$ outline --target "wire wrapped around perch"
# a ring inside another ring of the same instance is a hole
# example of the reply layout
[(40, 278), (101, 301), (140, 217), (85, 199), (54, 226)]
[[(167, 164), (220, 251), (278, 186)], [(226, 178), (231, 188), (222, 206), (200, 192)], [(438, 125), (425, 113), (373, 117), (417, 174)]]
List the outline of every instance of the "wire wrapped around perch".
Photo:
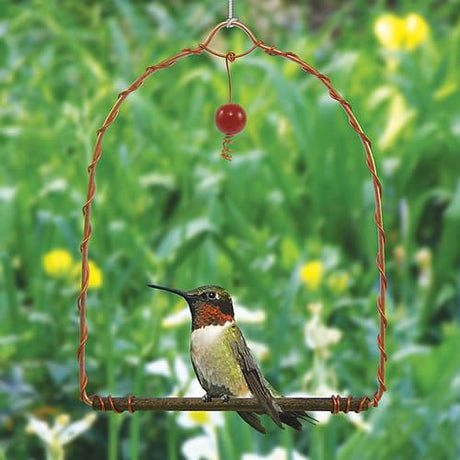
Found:
[[(218, 31), (227, 26), (227, 20), (214, 27), (204, 42), (195, 48), (187, 48), (155, 65), (148, 67), (126, 90), (122, 91), (98, 132), (92, 160), (88, 168), (89, 177), (86, 202), (83, 207), (84, 223), (84, 233), (80, 248), (82, 256), (82, 277), (80, 294), (77, 303), (79, 314), (79, 344), (77, 355), (79, 366), (79, 377), (80, 399), (95, 410), (122, 412), (126, 410), (131, 412), (143, 410), (180, 411), (208, 410), (229, 411), (256, 411), (260, 408), (255, 398), (231, 398), (228, 403), (217, 401), (205, 402), (196, 398), (140, 398), (133, 396), (119, 398), (110, 396), (104, 397), (98, 395), (88, 396), (87, 391), (88, 380), (85, 361), (85, 349), (88, 338), (88, 329), (86, 321), (86, 303), (89, 280), (88, 245), (92, 234), (91, 223), (91, 205), (96, 193), (95, 176), (96, 168), (102, 154), (102, 142), (106, 131), (115, 120), (122, 104), (130, 94), (138, 89), (148, 77), (159, 70), (169, 68), (181, 59), (194, 55), (200, 55), (205, 51), (215, 56), (228, 59), (229, 53), (224, 54), (211, 49), (209, 45)], [(342, 98), (332, 85), (329, 77), (319, 72), (294, 53), (281, 51), (258, 40), (246, 26), (237, 21), (233, 21), (231, 26), (243, 30), (254, 44), (249, 50), (240, 54), (231, 53), (233, 61), (259, 49), (271, 56), (278, 56), (289, 60), (300, 66), (303, 71), (316, 77), (327, 89), (330, 97), (338, 102), (342, 107), (352, 128), (359, 136), (366, 155), (366, 164), (372, 178), (375, 203), (374, 221), (377, 229), (378, 245), (376, 264), (379, 274), (379, 294), (377, 300), (377, 310), (379, 317), (379, 332), (377, 338), (377, 344), (379, 352), (379, 363), (377, 369), (378, 388), (372, 397), (364, 396), (359, 398), (334, 396), (327, 398), (284, 398), (276, 400), (283, 410), (329, 411), (333, 413), (365, 410), (369, 407), (376, 407), (386, 389), (385, 382), (385, 365), (387, 358), (385, 347), (385, 333), (388, 324), (385, 311), (385, 297), (387, 286), (387, 279), (385, 273), (385, 246), (386, 240), (383, 226), (382, 203), (382, 186), (377, 174), (370, 141), (363, 131), (354, 115), (350, 104)]]

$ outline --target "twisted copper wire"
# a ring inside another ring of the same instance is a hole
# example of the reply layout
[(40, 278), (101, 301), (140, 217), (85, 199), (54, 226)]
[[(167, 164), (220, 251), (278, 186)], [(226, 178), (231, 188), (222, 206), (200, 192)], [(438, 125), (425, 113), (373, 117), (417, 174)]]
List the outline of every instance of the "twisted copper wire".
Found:
[(358, 401), (358, 405), (354, 404), (354, 399), (351, 395), (346, 398), (343, 398), (338, 395), (331, 395), (331, 413), (336, 414), (342, 411), (346, 414), (352, 410), (352, 406), (355, 405), (355, 412), (358, 413), (362, 411), (367, 409), (370, 399), (367, 397), (362, 398)]
[(232, 103), (232, 81), (229, 63), (233, 63), (236, 59), (235, 55), (236, 56), (234, 52), (228, 52), (225, 56), (225, 62), (228, 79), (229, 93), (229, 103)]
[[(360, 401), (359, 405), (356, 411), (354, 411), (358, 413), (360, 412), (367, 409), (369, 406), (372, 406), (372, 401), (368, 396), (364, 396)], [(377, 404), (375, 404), (374, 407), (377, 407)]]
[(347, 399), (347, 403), (346, 407), (344, 411), (344, 413), (348, 413), (350, 411), (351, 407), (352, 399), (354, 399), (350, 396), (348, 396)]
[(117, 413), (122, 413), (123, 411), (116, 408), (113, 398), (111, 394), (109, 394), (107, 398), (109, 402), (110, 408), (113, 411)]
[(232, 156), (231, 154), (232, 150), (229, 146), (233, 143), (233, 135), (225, 135), (223, 139), (221, 157), (228, 161), (232, 162)]
[(86, 320), (86, 302), (90, 271), (88, 261), (88, 245), (92, 235), (91, 220), (91, 206), (96, 192), (95, 175), (96, 167), (102, 155), (102, 142), (106, 131), (115, 120), (118, 115), (121, 105), (130, 94), (138, 89), (150, 75), (161, 69), (164, 69), (172, 66), (179, 60), (187, 56), (200, 54), (204, 51), (204, 47), (200, 45), (196, 48), (187, 48), (155, 65), (147, 67), (145, 71), (125, 90), (120, 93), (116, 102), (110, 111), (103, 124), (97, 131), (97, 138), (93, 154), (92, 161), (88, 167), (88, 171), (89, 175), (87, 193), (87, 199), (82, 209), (84, 217), (84, 225), (83, 238), (80, 248), (82, 256), (82, 277), (80, 293), (77, 302), (77, 306), (79, 313), (80, 328), (79, 335), (79, 346), (77, 352), (77, 357), (79, 364), (79, 376), (80, 398), (83, 402), (89, 405), (94, 404), (87, 394), (86, 388), (88, 383), (85, 362), (85, 348), (88, 338), (88, 330)]
[[(106, 408), (104, 400), (100, 395), (93, 395), (93, 398), (98, 401), (100, 405), (100, 409), (102, 412), (106, 412)], [(93, 404), (94, 406), (94, 403)]]
[[(380, 275), (379, 290), (379, 294), (377, 300), (377, 308), (380, 320), (379, 333), (377, 339), (377, 343), (380, 357), (377, 372), (378, 388), (375, 392), (372, 401), (368, 401), (366, 396), (362, 398), (362, 407), (368, 403), (371, 406), (377, 407), (380, 400), (383, 394), (386, 390), (385, 381), (385, 364), (387, 360), (387, 355), (385, 349), (385, 334), (388, 323), (386, 316), (385, 303), (386, 291), (388, 284), (385, 272), (385, 251), (386, 237), (383, 225), (382, 196), (382, 186), (377, 174), (375, 163), (372, 152), (370, 139), (364, 133), (352, 110), (351, 105), (345, 100), (341, 96), (334, 88), (328, 76), (319, 72), (300, 58), (299, 56), (291, 52), (284, 52), (279, 50), (273, 46), (268, 46), (264, 44), (260, 44), (257, 46), (270, 55), (279, 56), (286, 58), (300, 66), (304, 71), (318, 78), (321, 82), (328, 90), (329, 96), (340, 104), (347, 115), (350, 125), (360, 138), (366, 154), (366, 164), (371, 174), (373, 184), (375, 204), (374, 220), (378, 234), (378, 249), (376, 259), (376, 265)], [(253, 38), (255, 44), (257, 41), (254, 36)], [(248, 29), (247, 34), (252, 34)]]
[[(297, 64), (306, 72), (316, 77), (328, 90), (329, 96), (341, 105), (347, 116), (350, 125), (360, 138), (366, 155), (366, 165), (370, 172), (373, 184), (375, 204), (374, 220), (378, 235), (378, 247), (376, 263), (380, 279), (377, 307), (380, 323), (377, 344), (379, 351), (379, 362), (377, 370), (378, 387), (372, 399), (365, 395), (358, 401), (354, 398), (348, 397), (345, 401), (340, 396), (331, 396), (328, 404), (326, 398), (306, 398), (294, 400), (297, 408), (301, 405), (309, 406), (309, 410), (330, 410), (335, 413), (341, 410), (343, 400), (346, 413), (354, 406), (357, 413), (371, 406), (376, 407), (386, 389), (385, 382), (385, 363), (387, 359), (385, 348), (385, 333), (388, 325), (385, 308), (385, 297), (388, 282), (385, 273), (385, 246), (386, 240), (383, 224), (382, 201), (382, 186), (377, 174), (370, 141), (363, 131), (354, 115), (350, 104), (342, 98), (332, 85), (329, 77), (319, 72), (293, 53), (280, 51), (274, 46), (269, 46), (258, 40), (246, 26), (236, 20), (232, 26), (242, 29), (254, 44), (248, 51), (240, 54), (229, 53), (223, 54), (208, 47), (217, 32), (226, 26), (226, 22), (222, 22), (213, 28), (204, 42), (195, 48), (187, 48), (175, 55), (147, 68), (128, 88), (120, 93), (116, 102), (109, 113), (102, 126), (98, 131), (92, 161), (88, 167), (89, 176), (86, 202), (83, 207), (84, 223), (83, 239), (80, 248), (82, 256), (82, 278), (80, 294), (77, 303), (80, 325), (78, 350), (80, 399), (97, 410), (111, 410), (118, 412), (125, 410), (133, 412), (136, 403), (136, 410), (169, 410), (173, 407), (186, 407), (179, 410), (198, 410), (209, 409), (208, 403), (197, 402), (192, 398), (145, 398), (141, 399), (130, 396), (126, 398), (117, 398), (117, 407), (110, 395), (105, 399), (98, 395), (89, 397), (86, 390), (88, 383), (85, 361), (85, 348), (88, 338), (88, 330), (86, 322), (86, 302), (89, 279), (88, 246), (92, 234), (91, 223), (91, 205), (96, 192), (95, 177), (95, 170), (102, 153), (102, 141), (106, 131), (116, 118), (121, 105), (129, 95), (140, 87), (148, 77), (157, 71), (172, 66), (180, 59), (193, 55), (199, 55), (205, 50), (215, 56), (235, 59), (245, 56), (259, 48), (269, 55), (283, 57)], [(221, 410), (243, 410), (250, 405), (251, 401), (241, 401), (237, 407), (228, 404), (223, 407), (213, 404)], [(294, 402), (293, 398), (284, 398), (280, 404), (287, 407), (290, 403)], [(175, 399), (180, 400), (184, 404), (176, 404)], [(105, 400), (109, 404), (107, 408)]]
[(135, 397), (134, 395), (129, 395), (127, 398), (127, 409), (132, 415), (135, 411), (133, 407), (133, 401)]
[(341, 400), (339, 395), (335, 396), (336, 395), (331, 395), (332, 407), (331, 411), (334, 415), (335, 414), (339, 413)]

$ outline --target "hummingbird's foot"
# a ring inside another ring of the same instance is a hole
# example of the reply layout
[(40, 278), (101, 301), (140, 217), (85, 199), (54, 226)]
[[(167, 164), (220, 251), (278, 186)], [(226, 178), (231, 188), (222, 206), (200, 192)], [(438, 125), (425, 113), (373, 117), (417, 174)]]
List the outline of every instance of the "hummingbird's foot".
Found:
[(228, 403), (230, 400), (231, 396), (228, 394), (226, 394), (221, 397), (221, 398), (224, 403)]
[(210, 402), (212, 399), (212, 397), (207, 393), (202, 397), (202, 401), (206, 403), (206, 402)]

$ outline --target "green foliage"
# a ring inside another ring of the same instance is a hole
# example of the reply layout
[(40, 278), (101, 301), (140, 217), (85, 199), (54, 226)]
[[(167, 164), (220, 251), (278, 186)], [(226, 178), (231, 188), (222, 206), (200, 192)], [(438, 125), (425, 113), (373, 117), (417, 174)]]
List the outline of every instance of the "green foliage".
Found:
[[(187, 392), (188, 385), (178, 368), (184, 359), (191, 379), (188, 353), (189, 323), (165, 328), (164, 319), (184, 306), (178, 300), (145, 288), (149, 281), (186, 289), (209, 283), (224, 285), (247, 308), (266, 312), (264, 324), (242, 324), (246, 336), (270, 348), (261, 365), (269, 380), (284, 393), (320, 391), (326, 387), (342, 394), (374, 394), (377, 359), (376, 281), (372, 186), (359, 139), (349, 127), (344, 113), (317, 80), (280, 59), (255, 53), (232, 64), (235, 100), (247, 109), (247, 130), (234, 138), (232, 164), (219, 158), (222, 139), (213, 122), (214, 110), (228, 98), (224, 62), (205, 56), (194, 56), (156, 74), (128, 99), (106, 137), (97, 176), (90, 257), (102, 271), (102, 288), (90, 290), (88, 300), (89, 338), (87, 356), (90, 393), (159, 396)], [(267, 454), (280, 445), (313, 458), (455, 458), (458, 451), (459, 343), (458, 317), (460, 189), (458, 177), (459, 133), (457, 64), (459, 29), (455, 23), (454, 2), (403, 2), (397, 14), (421, 13), (431, 26), (428, 41), (411, 52), (382, 50), (372, 32), (374, 20), (383, 13), (382, 4), (357, 1), (302, 5), (287, 1), (274, 16), (261, 6), (241, 5), (239, 14), (267, 42), (297, 53), (331, 78), (335, 87), (350, 102), (366, 133), (374, 140), (376, 161), (383, 182), (385, 224), (388, 234), (388, 389), (380, 405), (352, 424), (342, 414), (302, 433), (279, 432), (265, 421), (271, 435), (262, 439), (233, 414), (225, 414), (225, 424), (215, 430), (220, 458), (240, 458), (243, 453)], [(63, 247), (78, 261), (87, 176), (96, 131), (116, 98), (147, 66), (199, 42), (225, 9), (215, 2), (68, 1), (36, 0), (3, 4), (0, 37), (0, 458), (39, 458), (44, 452), (39, 440), (26, 432), (28, 414), (51, 422), (59, 413), (82, 419), (88, 410), (78, 402), (77, 319), (78, 267), (54, 277), (44, 269), (44, 255)], [(182, 458), (184, 441), (202, 433), (202, 428), (186, 428), (177, 414), (141, 413), (100, 415), (90, 431), (65, 448), (68, 457), (151, 458)], [(324, 350), (307, 347), (304, 330), (320, 303), (320, 323), (342, 334)], [(318, 290), (309, 289), (300, 275), (303, 265), (315, 259), (324, 267)], [(215, 45), (222, 49), (245, 50), (248, 41), (237, 31), (223, 32)], [(148, 364), (166, 358), (169, 376), (147, 373)]]

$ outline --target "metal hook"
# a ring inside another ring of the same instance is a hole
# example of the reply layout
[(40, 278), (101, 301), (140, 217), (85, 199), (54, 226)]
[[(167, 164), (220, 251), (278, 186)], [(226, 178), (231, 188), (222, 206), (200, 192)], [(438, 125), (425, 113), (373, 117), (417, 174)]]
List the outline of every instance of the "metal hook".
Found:
[(229, 17), (227, 21), (226, 22), (226, 28), (230, 28), (234, 27), (234, 23), (237, 22), (238, 22), (238, 18), (232, 17), (230, 19)]
[(233, 0), (229, 0), (228, 5), (228, 18), (226, 24), (226, 28), (232, 28), (234, 23), (238, 21), (238, 18), (235, 18), (234, 15)]

